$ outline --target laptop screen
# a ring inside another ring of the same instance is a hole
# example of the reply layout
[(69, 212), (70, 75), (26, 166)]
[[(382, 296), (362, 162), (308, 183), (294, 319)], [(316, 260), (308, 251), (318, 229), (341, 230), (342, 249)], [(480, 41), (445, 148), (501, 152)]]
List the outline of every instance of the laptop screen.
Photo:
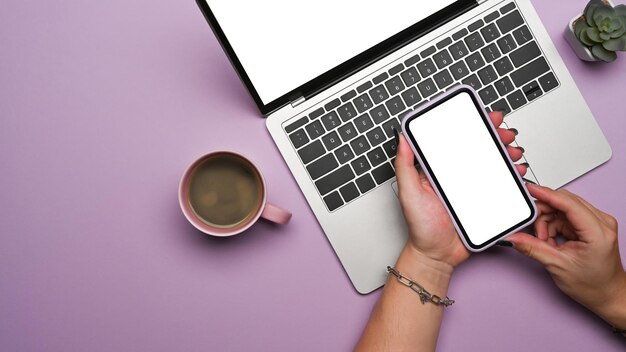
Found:
[(385, 1), (325, 0), (298, 2), (279, 0), (253, 1), (219, 0), (201, 0), (207, 2), (219, 25), (264, 105), (286, 94), (403, 30), (452, 4), (456, 0), (405, 0)]

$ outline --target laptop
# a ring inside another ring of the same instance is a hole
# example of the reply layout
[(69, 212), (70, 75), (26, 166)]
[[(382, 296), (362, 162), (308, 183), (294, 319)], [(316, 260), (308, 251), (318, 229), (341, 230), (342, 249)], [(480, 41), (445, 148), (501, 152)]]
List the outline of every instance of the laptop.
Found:
[(542, 24), (529, 0), (442, 0), (426, 1), (406, 0), (388, 1), (324, 0), (312, 2), (198, 0), (198, 4), (232, 63), (263, 115), (267, 117), (267, 127), (356, 290), (365, 295), (384, 284), (387, 265), (393, 265), (406, 242), (407, 230), (399, 204), (393, 164), (396, 149), (392, 131), (399, 128), (401, 118), (416, 107), (459, 83), (473, 86), (488, 109), (506, 112), (504, 125), (518, 130), (516, 141), (526, 150), (521, 161), (529, 164), (527, 180), (556, 189), (610, 159), (611, 149)]

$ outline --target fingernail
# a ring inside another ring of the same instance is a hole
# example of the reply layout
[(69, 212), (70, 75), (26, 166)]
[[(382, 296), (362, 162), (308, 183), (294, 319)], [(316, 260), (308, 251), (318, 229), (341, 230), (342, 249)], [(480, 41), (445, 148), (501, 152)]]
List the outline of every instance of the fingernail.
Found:
[(525, 149), (523, 147), (519, 146), (515, 148), (519, 149), (523, 154), (525, 151)]
[(496, 245), (504, 247), (514, 247), (512, 242), (503, 240), (496, 242)]
[(510, 128), (509, 131), (513, 132), (515, 136), (516, 135), (517, 136), (519, 132), (518, 131), (518, 130), (514, 128)]
[(535, 185), (538, 184), (534, 182), (525, 178), (522, 178), (525, 182), (531, 184)]
[(394, 135), (394, 138), (396, 146), (400, 145), (399, 144), (399, 134), (396, 128), (394, 127), (392, 127)]
[(526, 162), (519, 164), (522, 165), (528, 168), (529, 168), (529, 163)]

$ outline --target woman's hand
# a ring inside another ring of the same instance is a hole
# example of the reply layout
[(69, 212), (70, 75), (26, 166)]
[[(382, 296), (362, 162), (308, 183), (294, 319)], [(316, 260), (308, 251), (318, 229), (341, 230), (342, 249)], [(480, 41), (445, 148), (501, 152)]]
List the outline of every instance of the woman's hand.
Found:
[[(517, 250), (543, 264), (560, 290), (610, 323), (622, 329), (626, 329), (626, 276), (620, 257), (617, 238), (618, 226), (616, 219), (597, 209), (580, 197), (565, 190), (554, 191), (548, 188), (534, 185), (527, 185), (531, 195), (536, 198), (539, 215), (534, 225), (537, 238), (521, 232), (507, 238)], [(566, 240), (561, 243), (557, 242), (557, 235)]]
[[(433, 189), (423, 172), (418, 172), (414, 166), (414, 155), (405, 138), (400, 136), (397, 157), (395, 163), (399, 192), (400, 201), (409, 230), (409, 240), (405, 252), (412, 252), (414, 256), (428, 261), (432, 260), (431, 264), (451, 272), (452, 269), (468, 258), (470, 254), (461, 241), (444, 206)], [(507, 129), (497, 128), (498, 135), (506, 146), (513, 161), (519, 160), (522, 156), (523, 149), (509, 146), (514, 141), (516, 132)], [(501, 112), (494, 112), (489, 115), (495, 127), (500, 126), (504, 120)], [(518, 170), (523, 176), (527, 171), (525, 165), (518, 165)]]

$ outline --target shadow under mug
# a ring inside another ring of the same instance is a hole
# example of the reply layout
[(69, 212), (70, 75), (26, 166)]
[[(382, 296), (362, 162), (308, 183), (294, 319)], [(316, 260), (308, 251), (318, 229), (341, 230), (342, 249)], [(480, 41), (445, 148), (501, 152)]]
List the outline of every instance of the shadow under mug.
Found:
[[(267, 202), (267, 189), (264, 177), (257, 166), (248, 158), (240, 154), (229, 151), (218, 151), (204, 155), (191, 164), (184, 173), (179, 185), (179, 201), (182, 212), (190, 223), (199, 230), (206, 234), (219, 237), (226, 237), (236, 235), (248, 229), (261, 218), (265, 219), (278, 224), (284, 224), (288, 223), (292, 215), (290, 212)], [(190, 200), (190, 184), (195, 171), (206, 162), (210, 159), (222, 156), (227, 156), (240, 163), (247, 169), (252, 172), (259, 178), (261, 186), (259, 190), (261, 199), (260, 204), (252, 216), (248, 216), (245, 220), (231, 227), (221, 227), (213, 226), (200, 218), (193, 209)]]

